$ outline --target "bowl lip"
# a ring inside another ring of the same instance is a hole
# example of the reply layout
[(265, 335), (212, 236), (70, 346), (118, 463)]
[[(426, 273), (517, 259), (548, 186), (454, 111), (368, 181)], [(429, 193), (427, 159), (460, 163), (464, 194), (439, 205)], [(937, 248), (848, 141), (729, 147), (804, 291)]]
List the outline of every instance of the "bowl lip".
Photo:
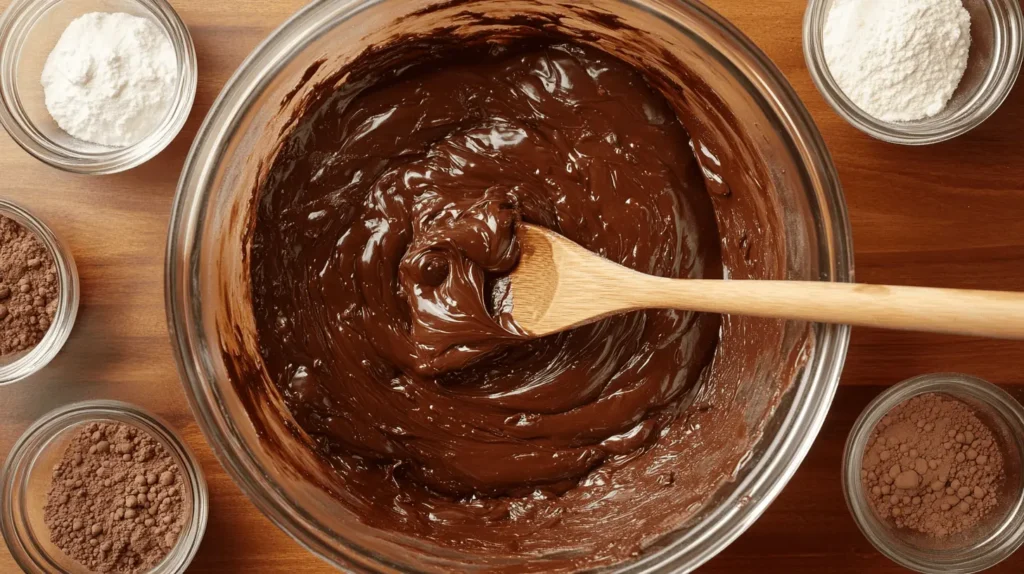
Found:
[(999, 415), (1011, 430), (1019, 451), (1024, 461), (1024, 407), (1007, 392), (994, 384), (973, 376), (952, 372), (939, 372), (920, 375), (902, 381), (888, 388), (872, 400), (859, 415), (849, 433), (844, 449), (841, 474), (846, 505), (860, 531), (879, 552), (903, 567), (927, 574), (970, 574), (992, 567), (1012, 555), (1024, 542), (1024, 492), (1018, 493), (1016, 501), (1002, 521), (995, 527), (991, 536), (975, 547), (971, 554), (960, 558), (946, 555), (926, 556), (922, 553), (909, 553), (890, 536), (869, 508), (861, 483), (860, 473), (863, 455), (868, 438), (879, 421), (893, 408), (909, 399), (923, 394), (934, 393), (975, 400), (988, 406)]
[[(336, 540), (300, 509), (292, 508), (236, 436), (234, 424), (216, 403), (217, 389), (204, 383), (207, 357), (191, 341), (203, 338), (197, 326), (201, 317), (199, 302), (190, 300), (194, 286), (190, 274), (197, 266), (194, 233), (205, 216), (205, 208), (198, 200), (198, 191), (206, 189), (223, 156), (225, 143), (237, 128), (249, 94), (262, 92), (296, 52), (310, 43), (323, 30), (387, 0), (354, 0), (336, 3), (310, 3), (284, 22), (247, 57), (219, 94), (198, 133), (183, 168), (171, 214), (165, 266), (165, 298), (168, 324), (176, 361), (193, 414), (222, 466), (255, 506), (277, 526), (310, 551), (330, 563), (360, 571), (399, 566), (347, 540)], [(808, 405), (802, 410), (794, 407), (783, 417), (780, 428), (796, 430), (779, 434), (765, 447), (772, 456), (765, 456), (758, 470), (744, 477), (733, 494), (712, 513), (718, 524), (690, 540), (681, 539), (637, 563), (614, 565), (625, 572), (692, 569), (709, 560), (742, 533), (764, 512), (795, 472), (820, 429), (837, 387), (851, 334), (848, 325), (814, 325), (816, 344), (801, 377), (791, 388), (794, 405)], [(853, 250), (849, 219), (837, 172), (819, 131), (789, 83), (769, 58), (738, 30), (711, 9), (693, 0), (618, 0), (667, 20), (667, 16), (651, 5), (703, 21), (705, 26), (715, 28), (737, 46), (735, 58), (725, 63), (754, 84), (764, 102), (797, 139), (788, 143), (807, 167), (808, 184), (823, 215), (819, 230), (827, 262), (822, 272), (834, 281), (853, 281)], [(687, 32), (677, 20), (668, 22), (683, 33)]]
[(69, 0), (13, 0), (0, 17), (0, 123), (19, 146), (35, 158), (50, 166), (67, 172), (90, 175), (102, 175), (122, 172), (141, 165), (163, 151), (177, 136), (184, 126), (190, 114), (197, 88), (198, 67), (194, 43), (189, 30), (168, 0), (125, 0), (146, 9), (149, 20), (155, 22), (167, 36), (175, 50), (178, 72), (176, 95), (163, 120), (150, 134), (134, 144), (97, 152), (84, 152), (64, 147), (41, 135), (21, 111), (14, 75), (17, 67), (23, 42), (28, 36), (40, 17), (56, 5)]
[[(35, 421), (16, 441), (0, 470), (0, 532), (16, 562), (26, 572), (57, 572), (33, 561), (31, 554), (47, 555), (33, 542), (26, 542), (19, 523), (14, 516), (15, 500), (23, 473), (36, 464), (37, 447), (44, 445), (57, 436), (76, 426), (96, 421), (113, 420), (140, 428), (159, 442), (178, 460), (194, 494), (187, 536), (180, 535), (175, 545), (149, 573), (183, 574), (197, 553), (206, 529), (209, 509), (209, 494), (205, 477), (197, 458), (188, 446), (164, 420), (132, 404), (114, 400), (88, 400), (65, 405), (52, 410)], [(169, 564), (169, 559), (176, 559), (176, 565)], [(31, 547), (33, 552), (28, 552), (25, 547)]]
[(11, 362), (0, 366), (0, 387), (23, 380), (38, 372), (50, 363), (59, 353), (67, 341), (75, 323), (80, 300), (80, 288), (77, 268), (71, 252), (67, 245), (40, 219), (14, 201), (0, 198), (0, 214), (14, 220), (39, 239), (53, 258), (59, 285), (58, 304), (50, 327), (39, 342), (22, 356)]
[(818, 91), (832, 109), (851, 125), (866, 134), (885, 142), (911, 146), (929, 145), (949, 140), (964, 134), (982, 124), (999, 108), (1009, 95), (1019, 74), (1024, 54), (1022, 31), (1024, 16), (1018, 0), (986, 0), (985, 5), (991, 13), (997, 7), (1004, 9), (1007, 21), (994, 17), (996, 33), (1003, 41), (994, 43), (997, 49), (1001, 47), (1001, 59), (993, 59), (990, 69), (996, 68), (999, 75), (990, 80), (989, 91), (975, 94), (971, 101), (978, 101), (977, 107), (972, 115), (961, 118), (950, 116), (951, 122), (940, 123), (928, 130), (909, 131), (908, 128), (918, 127), (921, 122), (888, 122), (877, 119), (860, 109), (839, 86), (830, 71), (824, 57), (822, 33), (833, 0), (809, 0), (805, 10), (802, 28), (802, 45), (805, 62), (812, 80)]

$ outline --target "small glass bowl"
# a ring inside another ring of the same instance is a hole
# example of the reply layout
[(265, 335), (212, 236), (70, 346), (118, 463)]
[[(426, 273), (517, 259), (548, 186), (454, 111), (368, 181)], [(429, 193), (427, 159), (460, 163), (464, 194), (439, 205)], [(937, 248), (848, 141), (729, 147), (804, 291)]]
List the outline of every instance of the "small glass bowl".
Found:
[(89, 574), (89, 570), (65, 555), (50, 541), (49, 531), (43, 519), (43, 509), (51, 483), (52, 472), (78, 427), (94, 422), (123, 423), (143, 430), (161, 444), (182, 470), (186, 499), (192, 499), (190, 515), (174, 547), (163, 560), (150, 570), (148, 574), (175, 574), (185, 572), (197, 552), (206, 527), (209, 503), (207, 487), (202, 471), (193, 454), (168, 426), (155, 417), (131, 405), (115, 401), (86, 401), (59, 408), (43, 416), (24, 433), (12, 449), (0, 474), (0, 532), (15, 560), (26, 573), (50, 573)]
[(0, 199), (0, 214), (14, 220), (36, 236), (49, 252), (55, 263), (59, 287), (58, 302), (54, 317), (48, 330), (39, 343), (29, 350), (0, 358), (0, 386), (21, 380), (37, 372), (47, 365), (61, 350), (69, 336), (76, 319), (80, 298), (78, 273), (72, 254), (65, 244), (40, 220), (18, 205), (8, 200)]
[[(195, 50), (189, 31), (167, 0), (14, 0), (0, 19), (0, 122), (18, 144), (36, 158), (56, 168), (81, 174), (107, 174), (121, 172), (140, 165), (163, 150), (181, 130), (190, 112), (196, 91), (197, 69)], [(149, 19), (158, 25), (171, 41), (177, 58), (178, 77), (174, 102), (154, 131), (135, 144), (125, 147), (109, 147), (82, 141), (72, 137), (59, 128), (45, 107), (41, 77), (43, 67), (52, 49), (70, 22), (84, 13), (97, 12), (123, 12)]]
[[(993, 384), (967, 375), (952, 373), (936, 373), (911, 378), (888, 389), (869, 404), (854, 424), (846, 443), (842, 472), (843, 488), (848, 507), (862, 533), (880, 552), (901, 566), (924, 573), (966, 574), (980, 571), (993, 566), (1008, 557), (1024, 543), (1024, 408), (1009, 394)], [(992, 431), (1004, 457), (1004, 480), (998, 504), (974, 530), (939, 541), (905, 529), (896, 529), (877, 516), (866, 496), (861, 477), (862, 461), (870, 434), (882, 418), (894, 407), (913, 397), (928, 393), (942, 394), (968, 404)]]
[(967, 68), (959, 85), (945, 109), (933, 117), (911, 122), (887, 122), (877, 119), (860, 109), (841, 89), (830, 72), (824, 55), (823, 42), (824, 27), (834, 0), (809, 0), (803, 23), (803, 46), (805, 59), (811, 76), (820, 93), (836, 112), (855, 127), (873, 137), (888, 142), (907, 145), (927, 145), (951, 139), (977, 127), (998, 109), (1010, 92), (1018, 75), (1022, 60), (1022, 28), (1024, 21), (1019, 0), (962, 0), (971, 17), (971, 44)]

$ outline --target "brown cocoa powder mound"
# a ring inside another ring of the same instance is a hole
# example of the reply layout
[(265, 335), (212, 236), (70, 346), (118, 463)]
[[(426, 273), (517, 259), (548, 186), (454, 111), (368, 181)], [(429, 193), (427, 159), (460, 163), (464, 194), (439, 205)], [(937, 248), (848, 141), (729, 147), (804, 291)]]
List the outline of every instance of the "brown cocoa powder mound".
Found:
[(55, 263), (50, 253), (37, 237), (15, 221), (5, 216), (0, 216), (0, 356), (30, 349), (40, 342), (52, 323), (57, 308), (59, 285)]
[(992, 432), (967, 404), (946, 396), (930, 393), (911, 398), (897, 406), (884, 416), (870, 435), (863, 458), (861, 477), (868, 498), (878, 515), (900, 528), (909, 528), (940, 539), (972, 529), (996, 506), (1004, 476), (1002, 455)]
[(176, 544), (191, 508), (191, 501), (183, 498), (186, 494), (180, 468), (160, 444), (141, 429), (123, 424), (90, 423), (78, 430), (54, 470), (44, 514), (51, 541), (69, 557), (93, 571), (132, 574), (148, 571), (162, 560)]

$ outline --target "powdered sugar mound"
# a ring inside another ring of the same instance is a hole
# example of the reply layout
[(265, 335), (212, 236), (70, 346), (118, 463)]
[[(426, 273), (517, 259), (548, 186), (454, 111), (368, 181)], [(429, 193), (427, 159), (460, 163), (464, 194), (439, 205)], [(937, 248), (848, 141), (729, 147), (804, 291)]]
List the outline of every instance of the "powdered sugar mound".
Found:
[(85, 14), (71, 22), (60, 38), (44, 65), (41, 79), (47, 109), (60, 128), (75, 138), (103, 145), (121, 147), (136, 143), (152, 132), (163, 119), (173, 101), (177, 79), (176, 55), (170, 41), (158, 26), (147, 19), (124, 13), (106, 13), (94, 12)]
[(823, 49), (830, 72), (844, 93), (862, 110), (883, 121), (912, 121), (934, 116), (944, 109), (962, 78), (967, 65), (970, 45), (970, 16), (960, 0), (836, 0), (826, 20)]

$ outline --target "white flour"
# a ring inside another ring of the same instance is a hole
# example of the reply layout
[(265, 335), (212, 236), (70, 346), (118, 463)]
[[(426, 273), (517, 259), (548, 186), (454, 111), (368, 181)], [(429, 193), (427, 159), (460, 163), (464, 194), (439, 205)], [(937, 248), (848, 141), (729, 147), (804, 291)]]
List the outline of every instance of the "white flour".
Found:
[(828, 16), (824, 32), (824, 52), (830, 72), (846, 95), (865, 112), (884, 121), (912, 121), (934, 116), (944, 109), (963, 76), (967, 64), (970, 45), (970, 16), (959, 0), (836, 0)]
[(176, 57), (171, 42), (158, 26), (147, 19), (123, 13), (94, 13), (86, 13), (70, 23), (46, 61), (41, 77), (47, 109), (60, 128), (77, 139), (108, 146), (121, 147), (131, 145), (143, 139), (162, 121), (174, 98), (177, 75)]

